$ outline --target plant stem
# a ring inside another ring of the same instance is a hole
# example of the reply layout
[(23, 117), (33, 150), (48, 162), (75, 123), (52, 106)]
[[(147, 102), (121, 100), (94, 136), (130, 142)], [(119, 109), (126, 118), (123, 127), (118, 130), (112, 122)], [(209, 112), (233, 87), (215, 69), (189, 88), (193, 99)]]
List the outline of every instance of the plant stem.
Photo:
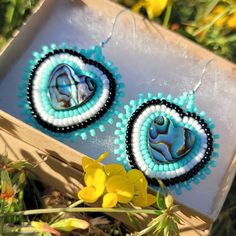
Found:
[(2, 213), (0, 214), (0, 218), (12, 215), (16, 216), (23, 215), (33, 215), (42, 214), (59, 213), (63, 212), (64, 213), (69, 213), (88, 212), (101, 212), (108, 213), (106, 212), (113, 213), (134, 213), (132, 214), (139, 213), (152, 214), (156, 214), (156, 210), (144, 209), (139, 209), (125, 208), (121, 209), (113, 208), (105, 208), (95, 207), (97, 208), (85, 207), (71, 208), (67, 207), (69, 208), (61, 208), (43, 209), (39, 209), (29, 210), (14, 212), (9, 212), (4, 214)]
[(22, 234), (29, 234), (31, 235), (38, 232), (35, 228), (30, 226), (26, 227), (13, 226), (9, 226), (8, 225), (4, 226), (4, 235), (13, 235), (13, 232), (15, 235), (15, 233), (19, 234), (17, 233)]
[[(60, 213), (51, 219), (50, 224), (54, 223), (55, 221), (59, 219), (65, 215), (65, 212), (60, 212)], [(79, 205), (83, 203), (85, 201), (81, 200), (79, 200), (75, 202), (69, 206), (67, 207), (70, 208), (74, 208)]]
[(173, 2), (172, 0), (169, 0), (167, 6), (167, 7), (164, 18), (163, 25), (165, 28), (168, 28), (170, 18), (172, 10)]
[(74, 208), (79, 205), (85, 202), (83, 200), (79, 200), (71, 204), (68, 208)]

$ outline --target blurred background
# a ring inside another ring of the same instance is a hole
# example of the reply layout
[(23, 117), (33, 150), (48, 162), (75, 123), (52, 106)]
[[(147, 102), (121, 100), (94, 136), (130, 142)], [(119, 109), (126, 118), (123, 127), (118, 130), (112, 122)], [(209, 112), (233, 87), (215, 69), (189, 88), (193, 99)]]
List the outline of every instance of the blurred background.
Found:
[[(236, 63), (236, 0), (111, 0), (126, 7), (139, 14), (175, 32), (184, 36), (198, 44), (231, 61)], [(12, 36), (16, 30), (30, 14), (35, 5), (37, 4), (38, 0), (0, 0), (0, 50)], [(236, 235), (236, 180), (234, 180), (231, 190), (220, 214), (212, 229), (211, 235), (219, 235), (232, 236)]]
[[(157, 22), (167, 28), (178, 33), (220, 55), (231, 61), (236, 62), (236, 0), (111, 0), (123, 5), (128, 8), (137, 13), (139, 13), (153, 21)], [(15, 29), (20, 26), (22, 22), (29, 14), (31, 10), (39, 0), (0, 0), (0, 49), (12, 35)]]

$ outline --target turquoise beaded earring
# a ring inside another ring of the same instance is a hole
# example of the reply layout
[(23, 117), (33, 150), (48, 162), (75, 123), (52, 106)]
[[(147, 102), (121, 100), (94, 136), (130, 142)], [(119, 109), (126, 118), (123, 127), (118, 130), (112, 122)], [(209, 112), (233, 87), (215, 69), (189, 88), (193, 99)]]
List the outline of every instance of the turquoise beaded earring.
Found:
[(215, 141), (220, 136), (217, 134), (213, 134), (214, 125), (211, 119), (205, 119), (205, 112), (198, 112), (198, 108), (195, 104), (195, 94), (202, 82), (207, 66), (212, 60), (210, 60), (206, 65), (203, 71), (200, 81), (192, 91), (188, 92), (184, 92), (181, 96), (174, 98), (169, 94), (166, 98), (159, 92), (156, 97), (149, 93), (146, 98), (143, 94), (139, 94), (139, 101), (131, 100), (129, 105), (124, 106), (126, 113), (119, 113), (118, 117), (123, 121), (116, 123), (117, 129), (115, 132), (116, 138), (114, 142), (118, 147), (114, 150), (117, 157), (117, 161), (123, 164), (127, 169), (134, 168), (142, 170), (151, 185), (158, 185), (157, 178), (162, 180), (165, 185), (176, 190), (177, 194), (180, 194), (183, 187), (189, 190), (191, 189), (191, 182), (197, 184), (211, 172), (209, 166), (215, 167), (217, 161), (213, 160), (219, 156), (216, 150), (219, 146)]
[(79, 135), (83, 140), (87, 140), (88, 134), (95, 137), (97, 129), (104, 133), (106, 123), (113, 123), (113, 116), (118, 105), (120, 105), (120, 98), (123, 94), (122, 90), (124, 85), (121, 81), (121, 76), (118, 71), (111, 61), (106, 61), (101, 49), (108, 43), (113, 34), (114, 28), (118, 18), (124, 11), (120, 11), (114, 19), (112, 30), (106, 39), (98, 45), (94, 46), (87, 50), (83, 49), (79, 51), (74, 47), (70, 48), (64, 43), (58, 47), (53, 43), (50, 47), (46, 46), (42, 46), (42, 52), (33, 52), (34, 58), (29, 62), (30, 64), (23, 78), (23, 84), (20, 85), (19, 96), (22, 98), (21, 105), (24, 109), (22, 113), (28, 117), (27, 122), (46, 133), (51, 134), (55, 137), (61, 138), (68, 137), (75, 141)]

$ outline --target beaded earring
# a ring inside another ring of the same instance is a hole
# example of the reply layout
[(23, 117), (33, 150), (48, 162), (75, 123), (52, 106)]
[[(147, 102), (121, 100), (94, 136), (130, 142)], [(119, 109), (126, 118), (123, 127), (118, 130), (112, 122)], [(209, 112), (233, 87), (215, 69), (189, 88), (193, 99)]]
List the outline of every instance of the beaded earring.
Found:
[(117, 157), (117, 161), (123, 164), (127, 169), (134, 168), (142, 170), (151, 185), (158, 185), (157, 178), (163, 181), (163, 183), (171, 189), (175, 189), (176, 193), (180, 194), (184, 186), (188, 191), (192, 188), (190, 184), (192, 182), (198, 184), (201, 179), (205, 179), (207, 175), (211, 173), (209, 166), (215, 167), (217, 161), (213, 160), (219, 156), (216, 150), (219, 146), (215, 141), (220, 136), (217, 134), (213, 134), (214, 125), (211, 119), (205, 119), (205, 112), (198, 112), (198, 108), (195, 104), (195, 94), (201, 84), (207, 65), (213, 60), (210, 60), (205, 66), (199, 82), (193, 90), (189, 92), (184, 92), (181, 96), (174, 98), (169, 94), (166, 98), (159, 92), (156, 97), (149, 92), (146, 98), (143, 94), (139, 94), (139, 100), (131, 100), (129, 105), (124, 106), (126, 113), (119, 113), (118, 116), (122, 121), (117, 123), (115, 133), (118, 137), (114, 141), (118, 147), (114, 150)]
[(114, 19), (112, 29), (107, 38), (98, 45), (92, 47), (87, 50), (81, 49), (79, 52), (76, 47), (69, 48), (65, 43), (58, 47), (54, 43), (50, 47), (46, 46), (42, 46), (42, 52), (33, 52), (34, 59), (30, 60), (29, 65), (23, 77), (23, 83), (19, 87), (19, 95), (22, 99), (20, 104), (24, 109), (22, 113), (28, 116), (27, 122), (39, 129), (58, 138), (68, 137), (72, 140), (76, 140), (78, 135), (85, 141), (90, 133), (91, 137), (96, 135), (96, 130), (105, 131), (105, 124), (109, 123), (113, 124), (113, 116), (118, 105), (121, 105), (120, 101), (120, 97), (124, 95), (122, 90), (124, 85), (121, 81), (121, 76), (118, 71), (111, 61), (106, 61), (101, 49), (108, 43), (113, 34), (114, 28), (118, 18), (124, 11), (120, 11)]

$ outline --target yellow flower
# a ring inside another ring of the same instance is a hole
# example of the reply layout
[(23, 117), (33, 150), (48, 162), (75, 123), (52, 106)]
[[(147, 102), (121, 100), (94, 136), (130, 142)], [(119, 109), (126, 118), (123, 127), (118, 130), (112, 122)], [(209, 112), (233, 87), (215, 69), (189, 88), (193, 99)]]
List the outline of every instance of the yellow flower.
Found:
[(138, 170), (131, 170), (127, 173), (122, 165), (118, 164), (108, 164), (103, 166), (99, 162), (103, 160), (109, 153), (104, 153), (96, 160), (91, 159), (87, 157), (83, 157), (82, 162), (82, 166), (85, 172), (84, 180), (86, 186), (78, 192), (79, 199), (83, 200), (88, 203), (94, 203), (104, 194), (103, 198), (102, 207), (107, 208), (111, 208), (116, 206), (118, 202), (123, 203), (127, 203), (132, 201), (136, 206), (144, 207), (152, 205), (155, 201), (155, 197), (152, 195), (147, 193), (148, 184), (146, 179), (142, 172)]
[(94, 160), (86, 156), (82, 157), (82, 166), (84, 171), (86, 172), (87, 169), (92, 167), (94, 168), (98, 168), (102, 169), (103, 168), (101, 164), (99, 163), (102, 161), (110, 154), (108, 152), (104, 152), (106, 153), (101, 154), (97, 160)]
[(146, 9), (148, 16), (149, 19), (152, 19), (161, 15), (161, 14), (166, 7), (168, 2), (168, 0), (140, 0), (135, 6), (134, 4), (133, 11), (136, 12), (140, 12), (141, 8), (142, 8)]
[(135, 206), (144, 207), (150, 206), (156, 202), (156, 197), (151, 194), (149, 194), (147, 193), (148, 185), (147, 181), (145, 177), (141, 171), (135, 169), (131, 169), (127, 174), (127, 176), (132, 183), (134, 187), (134, 196), (132, 200), (132, 201)]
[(88, 203), (93, 203), (97, 201), (99, 197), (101, 197), (105, 189), (106, 176), (105, 172), (101, 169), (99, 168), (95, 168), (91, 167), (86, 169), (86, 173), (84, 177), (84, 179), (86, 186), (78, 192), (78, 195), (79, 199), (83, 200)]
[(85, 172), (84, 180), (85, 182), (86, 187), (85, 187), (78, 192), (78, 195), (79, 199), (83, 200), (88, 203), (93, 203), (97, 201), (99, 197), (103, 195), (107, 178), (116, 175), (126, 175), (126, 172), (123, 166), (119, 164), (108, 164), (104, 166), (103, 166), (99, 162), (103, 160), (108, 156), (108, 152), (104, 152), (97, 160), (94, 160), (85, 156), (82, 159), (82, 166)]
[(236, 7), (235, 5), (235, 10), (234, 11), (230, 16), (227, 22), (227, 26), (232, 29), (236, 29)]
[(75, 229), (87, 229), (89, 227), (89, 223), (87, 221), (79, 219), (73, 218), (67, 218), (54, 223), (50, 226), (57, 230), (66, 232), (70, 232)]
[(115, 207), (117, 203), (118, 202), (123, 203), (127, 203), (131, 201), (133, 197), (134, 192), (134, 188), (132, 184), (128, 178), (124, 175), (112, 175), (107, 181), (106, 186), (106, 190), (108, 192), (104, 195), (103, 200), (102, 206), (105, 208), (111, 207)]

